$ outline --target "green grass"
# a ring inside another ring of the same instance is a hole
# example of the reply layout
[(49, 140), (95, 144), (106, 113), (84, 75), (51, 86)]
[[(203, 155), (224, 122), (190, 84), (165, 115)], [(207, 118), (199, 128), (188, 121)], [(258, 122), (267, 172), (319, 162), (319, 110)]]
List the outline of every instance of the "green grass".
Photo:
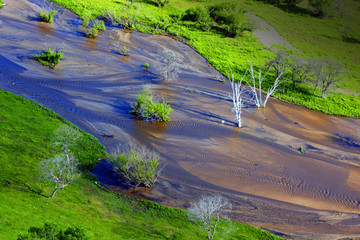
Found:
[[(96, 183), (93, 178), (85, 174), (67, 187), (59, 191), (53, 199), (47, 199), (53, 189), (53, 183), (39, 181), (38, 163), (46, 158), (53, 157), (57, 152), (50, 143), (54, 130), (65, 124), (70, 124), (56, 114), (28, 100), (8, 92), (0, 90), (0, 150), (1, 154), (0, 169), (0, 197), (1, 201), (0, 216), (0, 239), (15, 239), (19, 233), (25, 233), (32, 226), (41, 227), (46, 222), (58, 223), (63, 229), (69, 226), (82, 227), (90, 238), (95, 240), (108, 239), (206, 239), (206, 234), (197, 226), (187, 220), (186, 211), (165, 207), (149, 201), (135, 200), (108, 190)], [(94, 137), (82, 132), (83, 136), (76, 157), (81, 161), (82, 169), (87, 170), (93, 169), (99, 158), (104, 158), (106, 154), (105, 149)], [(236, 223), (236, 230), (229, 239), (281, 239), (266, 232), (250, 226)]]
[[(181, 17), (189, 7), (205, 7), (209, 4), (205, 1), (173, 0), (163, 7), (157, 7), (149, 1), (133, 4), (126, 0), (51, 0), (66, 7), (85, 19), (92, 19), (110, 14), (124, 25), (142, 32), (161, 34), (166, 32), (180, 39), (184, 39), (220, 71), (225, 75), (231, 70), (235, 73), (235, 79), (240, 79), (247, 67), (248, 62), (252, 60), (254, 67), (259, 67), (275, 55), (260, 43), (246, 31), (236, 38), (226, 37), (219, 30), (220, 24), (208, 31), (202, 31), (200, 25), (192, 22), (181, 21)], [(254, 13), (267, 21), (285, 38), (301, 52), (295, 52), (307, 58), (314, 57), (331, 57), (344, 63), (347, 73), (342, 83), (337, 83), (337, 88), (341, 88), (346, 92), (360, 94), (360, 73), (359, 69), (360, 61), (360, 44), (349, 41), (344, 41), (342, 35), (345, 26), (350, 26), (349, 39), (360, 40), (360, 22), (355, 19), (359, 15), (360, 1), (346, 0), (348, 14), (343, 20), (336, 16), (325, 19), (315, 18), (310, 14), (305, 1), (298, 7), (293, 8), (277, 7), (257, 1), (233, 0), (227, 0), (238, 4), (246, 10)], [(352, 102), (355, 96), (350, 94), (338, 93), (332, 95), (342, 99), (337, 106), (333, 103), (335, 98), (328, 98), (320, 100), (315, 96), (308, 93), (298, 92), (289, 94), (282, 95), (281, 99), (294, 102), (307, 107), (336, 115), (352, 117), (360, 117), (360, 108), (352, 107), (356, 110), (348, 110), (349, 106), (345, 105)], [(212, 4), (219, 2), (221, 0), (213, 0)], [(133, 24), (135, 19), (138, 24)]]

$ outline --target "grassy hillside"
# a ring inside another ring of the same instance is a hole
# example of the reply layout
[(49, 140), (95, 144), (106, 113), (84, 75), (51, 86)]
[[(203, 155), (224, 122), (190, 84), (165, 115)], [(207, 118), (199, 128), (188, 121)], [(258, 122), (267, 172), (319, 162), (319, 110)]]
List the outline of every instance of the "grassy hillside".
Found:
[[(301, 52), (292, 51), (292, 53), (308, 58), (313, 57), (330, 57), (345, 64), (346, 74), (341, 83), (337, 83), (333, 93), (327, 94), (332, 97), (322, 99), (313, 94), (313, 88), (311, 84), (298, 84), (300, 91), (293, 92), (279, 93), (275, 96), (283, 100), (293, 102), (329, 114), (352, 117), (360, 117), (360, 99), (358, 95), (360, 91), (360, 73), (359, 69), (360, 61), (360, 22), (355, 20), (359, 14), (359, 2), (351, 0), (345, 0), (346, 14), (343, 19), (335, 15), (325, 19), (315, 18), (307, 6), (306, 1), (295, 7), (277, 6), (266, 4), (260, 1), (228, 0), (222, 0), (206, 1), (172, 0), (163, 7), (159, 7), (155, 4), (156, 0), (137, 1), (119, 0), (51, 0), (66, 7), (85, 19), (93, 19), (97, 17), (107, 17), (111, 16), (129, 28), (151, 33), (162, 33), (166, 32), (179, 38), (184, 39), (220, 71), (226, 76), (230, 69), (235, 72), (235, 78), (240, 79), (247, 67), (250, 60), (258, 68), (271, 59), (275, 54), (261, 44), (248, 31), (244, 31), (236, 37), (230, 37), (223, 34), (227, 26), (219, 24), (209, 27), (204, 24), (183, 20), (182, 18), (189, 7), (199, 7), (203, 9), (220, 2), (229, 2), (234, 3), (244, 10), (254, 13), (267, 21), (284, 37)], [(349, 29), (347, 40), (343, 39), (344, 28)], [(247, 16), (242, 16), (242, 22), (247, 23)], [(266, 81), (271, 81), (272, 73)], [(291, 78), (287, 72), (286, 78)]]
[[(122, 195), (116, 194), (102, 187), (89, 175), (84, 174), (83, 177), (58, 192), (54, 199), (47, 199), (53, 189), (53, 183), (39, 181), (38, 163), (44, 159), (55, 155), (56, 151), (50, 144), (50, 140), (55, 129), (64, 124), (70, 124), (54, 113), (30, 101), (11, 93), (0, 90), (0, 151), (1, 155), (0, 166), (0, 197), (1, 201), (0, 216), (0, 239), (15, 239), (19, 233), (25, 233), (30, 226), (43, 226), (44, 222), (54, 222), (64, 227), (71, 226), (78, 226), (84, 228), (90, 239), (206, 239), (206, 234), (197, 226), (187, 220), (186, 211), (164, 207), (153, 202), (134, 200)], [(83, 139), (77, 155), (82, 164), (82, 168), (86, 170), (92, 169), (97, 160), (107, 155), (104, 148), (95, 138), (83, 132)], [(268, 233), (247, 225), (236, 223), (236, 231), (232, 234), (231, 239), (280, 239)]]

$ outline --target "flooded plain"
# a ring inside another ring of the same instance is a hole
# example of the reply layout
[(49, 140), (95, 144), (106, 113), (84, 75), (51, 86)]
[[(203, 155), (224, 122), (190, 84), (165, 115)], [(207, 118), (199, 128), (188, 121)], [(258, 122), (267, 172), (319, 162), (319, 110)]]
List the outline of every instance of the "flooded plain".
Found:
[[(160, 153), (165, 167), (158, 183), (151, 190), (121, 188), (107, 161), (101, 162), (94, 172), (100, 181), (113, 189), (155, 201), (168, 206), (184, 208), (204, 194), (219, 193), (232, 200), (234, 207), (232, 216), (234, 220), (260, 227), (296, 239), (336, 239), (360, 236), (360, 120), (330, 116), (294, 105), (271, 99), (265, 109), (257, 109), (253, 103), (246, 102), (243, 115), (244, 127), (240, 129), (235, 127), (235, 117), (229, 97), (230, 85), (216, 80), (218, 72), (190, 47), (169, 37), (149, 35), (122, 30), (116, 27), (110, 27), (96, 39), (86, 39), (79, 17), (64, 9), (43, 0), (10, 0), (8, 5), (0, 10), (0, 88), (16, 93), (47, 107), (96, 137), (112, 152), (122, 145), (132, 143), (144, 145)], [(139, 92), (146, 87), (151, 88), (157, 99), (165, 98), (174, 110), (168, 123), (147, 122), (135, 119), (129, 112)], [(163, 81), (156, 67), (156, 62), (160, 61), (164, 50), (172, 51), (177, 57), (177, 79)], [(30, 57), (38, 53), (44, 47), (59, 47), (64, 54), (64, 58), (55, 69), (43, 66)], [(36, 16), (41, 8), (59, 10), (52, 24), (39, 22)], [(123, 56), (120, 49), (126, 45), (130, 56)], [(150, 64), (149, 70), (143, 67), (144, 62)], [(304, 155), (299, 151), (304, 148)]]

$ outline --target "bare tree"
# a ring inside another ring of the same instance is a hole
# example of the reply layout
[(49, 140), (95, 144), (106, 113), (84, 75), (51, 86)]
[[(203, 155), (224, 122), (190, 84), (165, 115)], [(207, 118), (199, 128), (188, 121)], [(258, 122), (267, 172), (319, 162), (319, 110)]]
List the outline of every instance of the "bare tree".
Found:
[(289, 55), (286, 51), (282, 50), (280, 50), (279, 52), (278, 50), (276, 57), (269, 62), (267, 63), (268, 67), (273, 67), (275, 71), (275, 78), (277, 78), (281, 75), (280, 79), (283, 84), (283, 92), (285, 92), (285, 85), (286, 81), (284, 80), (283, 79), (283, 75), (288, 67), (289, 65)]
[[(200, 199), (197, 203), (192, 204), (188, 210), (188, 214), (190, 219), (195, 222), (199, 224), (207, 233), (209, 240), (213, 240), (216, 234), (221, 234), (222, 238), (233, 230), (233, 226), (227, 215), (231, 212), (232, 206), (230, 202), (225, 198), (219, 195), (214, 196), (205, 196)], [(218, 227), (221, 225), (223, 227), (221, 232)]]
[[(255, 76), (253, 66), (251, 62), (249, 63), (250, 73), (250, 77), (252, 81), (252, 86), (248, 81), (247, 83), (253, 93), (253, 99), (255, 103), (255, 104), (258, 108), (263, 107), (265, 108), (266, 104), (270, 97), (274, 92), (278, 91), (278, 88), (281, 83), (280, 78), (281, 78), (283, 74), (281, 71), (279, 75), (275, 80), (272, 86), (267, 90), (266, 97), (264, 102), (262, 102), (262, 83), (268, 72), (268, 71), (263, 75), (262, 76), (262, 71), (260, 68), (259, 71), (258, 77)], [(258, 90), (256, 87), (256, 81), (258, 84)]]
[(299, 58), (298, 60), (299, 62), (297, 63), (303, 66), (297, 71), (297, 75), (299, 76), (300, 83), (304, 83), (308, 78), (313, 70), (314, 66), (314, 61), (312, 59), (306, 60), (303, 58)]
[(330, 58), (329, 58), (325, 60), (325, 66), (323, 75), (322, 80), (322, 98), (324, 98), (326, 97), (326, 93), (331, 85), (335, 84), (334, 83), (339, 81), (342, 80), (343, 70), (343, 64), (339, 62), (335, 61)]
[(335, 8), (337, 12), (341, 19), (342, 18), (343, 18), (346, 13), (346, 10), (344, 4), (344, 0), (335, 0), (334, 3)]
[(231, 72), (231, 77), (229, 74), (228, 78), (231, 84), (232, 90), (232, 95), (230, 95), (230, 97), (233, 102), (233, 111), (235, 112), (237, 125), (240, 129), (242, 126), (242, 121), (241, 117), (242, 109), (244, 102), (242, 98), (242, 93), (244, 92), (244, 88), (242, 88), (242, 82), (246, 75), (244, 75), (242, 79), (240, 81), (236, 81), (234, 78), (234, 75), (232, 71)]
[(295, 84), (301, 82), (301, 78), (300, 81), (296, 80), (296, 76), (302, 74), (304, 69), (305, 67), (306, 69), (306, 64), (305, 60), (302, 57), (298, 56), (294, 56), (294, 55), (290, 57), (291, 61), (289, 63), (289, 67), (292, 73), (292, 79), (291, 77), (292, 83), (292, 87), (294, 91), (295, 89)]
[(80, 174), (77, 167), (79, 163), (75, 157), (70, 154), (61, 154), (51, 158), (47, 159), (39, 163), (39, 167), (41, 171), (41, 179), (44, 180), (53, 181), (55, 185), (54, 191), (49, 198), (52, 198), (58, 190), (62, 189), (75, 180)]
[(180, 56), (169, 50), (164, 50), (162, 54), (161, 53), (161, 58), (159, 62), (156, 65), (156, 66), (159, 70), (160, 74), (163, 78), (164, 81), (168, 80), (172, 80), (176, 78), (177, 76), (176, 65), (178, 64), (176, 63), (180, 61)]
[(81, 136), (80, 132), (76, 129), (67, 125), (64, 125), (59, 128), (54, 132), (54, 136), (52, 140), (54, 146), (59, 146), (64, 154), (67, 155), (70, 153), (70, 149), (71, 147), (76, 145), (81, 138)]
[(46, 180), (53, 181), (55, 185), (55, 189), (49, 198), (52, 198), (59, 189), (62, 189), (75, 180), (80, 174), (78, 168), (79, 162), (74, 156), (71, 152), (70, 147), (75, 146), (80, 139), (81, 135), (79, 131), (72, 127), (66, 125), (57, 129), (54, 134), (53, 142), (54, 146), (60, 146), (62, 153), (52, 158), (47, 159), (39, 163), (39, 167), (41, 171), (41, 179)]
[(324, 71), (325, 64), (324, 60), (320, 59), (316, 59), (314, 58), (309, 60), (313, 62), (312, 81), (315, 84), (314, 89), (314, 93), (312, 94), (316, 94), (316, 91), (321, 82), (323, 81), (324, 75), (323, 71)]

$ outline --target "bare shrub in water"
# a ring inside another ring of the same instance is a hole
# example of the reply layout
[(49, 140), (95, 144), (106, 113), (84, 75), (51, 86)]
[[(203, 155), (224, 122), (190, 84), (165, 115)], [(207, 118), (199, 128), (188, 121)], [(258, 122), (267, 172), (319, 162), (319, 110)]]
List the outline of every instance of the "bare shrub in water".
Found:
[(245, 74), (244, 76), (240, 81), (236, 81), (234, 78), (234, 75), (231, 71), (231, 77), (229, 74), (228, 78), (231, 84), (232, 90), (232, 94), (229, 94), (230, 97), (233, 102), (233, 111), (235, 112), (237, 125), (240, 129), (242, 126), (242, 119), (241, 117), (242, 109), (244, 102), (242, 96), (244, 89), (242, 86), (242, 82), (245, 77)]
[[(252, 86), (248, 81), (247, 83), (253, 93), (253, 99), (255, 103), (255, 104), (258, 108), (262, 107), (266, 108), (265, 107), (271, 95), (275, 92), (279, 90), (278, 87), (283, 82), (279, 80), (283, 77), (283, 71), (280, 71), (279, 75), (276, 77), (274, 82), (271, 87), (267, 90), (266, 97), (264, 102), (262, 102), (262, 83), (267, 74), (267, 71), (263, 76), (261, 69), (259, 70), (258, 77), (255, 76), (253, 66), (251, 62), (249, 64), (250, 73), (250, 77), (252, 81)], [(258, 91), (256, 87), (256, 86), (256, 82), (258, 85)]]
[(128, 150), (120, 153), (116, 153), (112, 155), (112, 161), (114, 169), (118, 172), (118, 174), (124, 178), (129, 185), (134, 187), (143, 186), (149, 188), (155, 183), (161, 171), (159, 167), (160, 161), (160, 156), (156, 152), (148, 150), (146, 147), (137, 148), (131, 145)]
[(162, 54), (161, 53), (161, 58), (159, 62), (156, 65), (156, 66), (160, 73), (164, 81), (176, 79), (177, 75), (177, 66), (176, 68), (177, 63), (181, 60), (180, 56), (169, 50), (164, 50)]
[(188, 215), (190, 220), (200, 225), (202, 229), (206, 231), (209, 240), (213, 240), (216, 235), (220, 235), (222, 239), (233, 230), (234, 227), (227, 215), (231, 212), (232, 207), (231, 203), (225, 198), (219, 195), (213, 196), (205, 196), (201, 198), (198, 202), (192, 204), (188, 210)]

